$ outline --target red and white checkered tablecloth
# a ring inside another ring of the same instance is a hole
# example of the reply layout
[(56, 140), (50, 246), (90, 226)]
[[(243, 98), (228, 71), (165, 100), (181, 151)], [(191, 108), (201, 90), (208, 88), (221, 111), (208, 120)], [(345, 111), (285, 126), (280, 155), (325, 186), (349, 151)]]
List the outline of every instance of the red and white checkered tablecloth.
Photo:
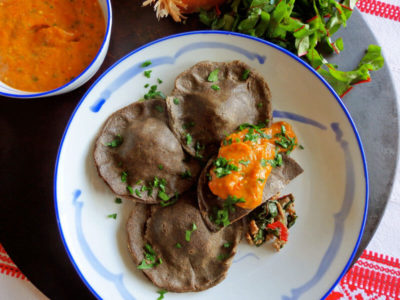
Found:
[(49, 299), (44, 295), (27, 279), (13, 262), (6, 252), (2, 245), (0, 243), (0, 299), (15, 300), (44, 300)]
[(364, 13), (369, 14), (380, 17), (399, 22), (400, 20), (400, 6), (398, 1), (386, 1), (364, 0), (360, 0), (357, 4), (358, 9)]
[[(400, 205), (400, 180), (395, 180), (393, 190), (385, 214), (379, 227), (371, 242), (356, 263), (347, 273), (327, 298), (329, 300), (400, 300)], [(375, 35), (383, 51), (387, 65), (391, 71), (399, 102), (400, 92), (400, 0), (385, 0), (381, 1), (371, 0), (359, 0), (357, 5), (368, 25)], [(32, 285), (13, 262), (0, 243), (0, 299), (18, 300), (23, 299), (42, 300), (48, 298)], [(396, 178), (400, 179), (400, 169), (396, 173)]]
[(362, 300), (366, 299), (371, 300), (379, 300), (400, 299), (400, 266), (399, 259), (367, 250), (366, 249), (353, 267), (352, 267), (342, 279), (339, 285), (335, 287), (334, 291), (325, 299), (330, 300), (342, 300), (346, 299), (357, 300)]

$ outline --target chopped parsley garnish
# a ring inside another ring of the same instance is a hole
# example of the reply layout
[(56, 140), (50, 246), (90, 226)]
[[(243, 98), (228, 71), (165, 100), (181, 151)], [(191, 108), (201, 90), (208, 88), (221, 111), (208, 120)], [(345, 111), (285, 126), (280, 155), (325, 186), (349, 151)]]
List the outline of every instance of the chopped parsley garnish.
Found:
[(178, 200), (178, 193), (174, 193), (176, 194), (172, 197), (169, 197), (165, 192), (161, 191), (159, 191), (158, 194), (158, 196), (161, 200), (160, 205), (163, 207), (169, 206), (175, 204)]
[(122, 199), (117, 197), (116, 199), (115, 197), (115, 203), (120, 204), (122, 203)]
[(273, 160), (268, 160), (268, 163), (273, 167), (278, 167), (282, 165), (283, 163), (283, 161), (282, 154), (279, 153), (278, 152)]
[(176, 243), (175, 247), (180, 249), (181, 247), (182, 249), (182, 245), (180, 243)]
[(246, 133), (244, 138), (243, 140), (244, 142), (249, 141), (253, 142), (257, 141), (260, 137), (260, 135), (256, 133), (254, 135), (254, 130), (253, 128), (249, 128), (247, 133)]
[(109, 218), (116, 219), (117, 215), (116, 213), (112, 214), (111, 214), (107, 216)]
[[(159, 189), (157, 196), (160, 197), (162, 204), (161, 202), (162, 205), (164, 201), (166, 201), (170, 200), (166, 193), (166, 184), (167, 184), (166, 180), (162, 178), (154, 177), (153, 181), (151, 182), (147, 185), (143, 185), (141, 189), (141, 192), (147, 191), (147, 192), (149, 196), (152, 195), (154, 189), (157, 188)], [(175, 203), (176, 201), (172, 203), (169, 203), (166, 205), (165, 206)], [(140, 182), (136, 183), (139, 184), (139, 183)], [(165, 199), (167, 200), (162, 200)], [(161, 197), (160, 195), (161, 193)]]
[(248, 141), (255, 142), (259, 139), (262, 138), (270, 139), (271, 137), (271, 136), (262, 131), (260, 128), (255, 127), (250, 127), (245, 135), (244, 139), (243, 140), (244, 142)]
[(221, 90), (220, 89), (220, 87), (218, 85), (214, 84), (210, 87), (214, 90), (217, 91)]
[(157, 291), (157, 293), (161, 294), (160, 295), (157, 299), (157, 300), (161, 300), (164, 299), (164, 295), (168, 292), (167, 291), (162, 289), (162, 290)]
[(286, 135), (286, 130), (285, 126), (282, 125), (280, 133), (275, 134), (275, 138), (276, 137), (280, 138), (277, 140), (275, 140), (275, 144), (283, 148), (288, 150), (287, 153), (288, 154), (292, 151), (297, 144), (296, 141), (296, 137), (291, 138)]
[(195, 223), (192, 224), (192, 229), (190, 230), (186, 230), (185, 235), (185, 240), (188, 242), (190, 242), (192, 233), (196, 230), (197, 230), (197, 227)]
[(141, 66), (143, 68), (148, 66), (152, 64), (152, 62), (150, 61), (146, 61), (142, 63)]
[(257, 178), (258, 181), (263, 182), (266, 180), (263, 178)]
[(133, 195), (133, 188), (131, 186), (127, 186), (126, 188), (129, 193), (129, 194)]
[(239, 140), (241, 139), (237, 138), (234, 140), (238, 143), (241, 141)]
[(165, 191), (166, 180), (164, 179), (158, 179), (156, 176), (153, 182), (154, 187), (158, 187), (163, 191)]
[(238, 166), (231, 164), (227, 163), (229, 162), (226, 158), (222, 157), (218, 157), (214, 162), (215, 167), (217, 167), (214, 170), (215, 175), (219, 178), (223, 177), (229, 174), (231, 174), (231, 171), (238, 171)]
[(143, 73), (145, 77), (150, 78), (151, 76), (151, 74), (152, 70), (146, 70), (148, 71), (144, 71), (144, 73)]
[(286, 127), (283, 125), (281, 125), (281, 134), (284, 135), (286, 134)]
[(250, 160), (244, 161), (246, 160), (239, 160), (239, 163), (246, 166), (250, 164)]
[(190, 170), (186, 170), (185, 172), (181, 174), (181, 178), (183, 179), (187, 179), (192, 177), (192, 175)]
[(144, 85), (144, 88), (148, 88), (149, 86), (148, 82), (147, 84)]
[(162, 263), (161, 257), (157, 259), (157, 255), (153, 249), (150, 244), (146, 244), (144, 248), (144, 258), (139, 266), (137, 266), (137, 268), (142, 270), (145, 269), (149, 269), (157, 266)]
[(179, 103), (180, 103), (178, 98), (174, 98), (173, 101), (173, 102), (175, 105), (179, 105)]
[(162, 106), (158, 105), (156, 105), (155, 108), (157, 111), (161, 113), (164, 112), (164, 108)]
[(300, 144), (298, 147), (302, 150), (304, 149), (304, 146)]
[(135, 194), (139, 197), (141, 197), (141, 192), (137, 189), (135, 189)]
[(204, 150), (205, 150), (205, 145), (203, 145), (199, 142), (197, 141), (195, 145), (195, 157), (199, 159), (202, 159), (203, 157), (204, 156), (199, 153)]
[(218, 76), (219, 70), (218, 68), (214, 70), (209, 74), (207, 81), (208, 80), (210, 82), (217, 82), (218, 80)]
[(263, 103), (261, 102), (257, 104), (258, 109), (259, 108), (262, 108), (263, 107)]
[(162, 178), (160, 179), (157, 177), (156, 176), (151, 184), (152, 187), (154, 188), (158, 188), (162, 191), (165, 192), (166, 184), (167, 184), (166, 180)]
[(252, 128), (258, 132), (260, 133), (260, 129), (265, 128), (268, 123), (268, 120), (266, 120), (266, 123), (260, 123), (256, 125), (251, 124), (247, 123), (240, 124), (237, 130), (240, 131), (241, 131), (247, 128)]
[(247, 80), (249, 76), (250, 72), (250, 70), (246, 69), (245, 69), (242, 74), (242, 80)]
[(123, 143), (123, 139), (122, 136), (118, 134), (119, 135), (116, 135), (115, 139), (110, 142), (105, 145), (112, 148), (115, 148), (119, 146)]
[(265, 159), (261, 159), (260, 163), (262, 167), (266, 167), (267, 165), (267, 160)]
[(241, 131), (247, 128), (254, 128), (254, 125), (248, 123), (244, 123), (240, 125), (239, 125), (237, 129), (237, 131)]
[(223, 261), (227, 259), (229, 256), (229, 254), (221, 254), (217, 256), (217, 258), (219, 261)]
[(223, 246), (223, 247), (227, 248), (231, 247), (231, 243), (227, 242), (228, 243), (224, 243)]
[(127, 176), (128, 176), (127, 172), (123, 171), (121, 174), (121, 180), (122, 182), (126, 182), (127, 180)]
[(162, 92), (157, 90), (158, 86), (156, 85), (152, 85), (149, 90), (148, 93), (144, 95), (144, 99), (148, 100), (149, 99), (154, 99), (158, 97), (163, 99), (167, 98), (166, 97)]
[(169, 196), (164, 192), (163, 191), (159, 191), (158, 193), (158, 197), (163, 201), (167, 201), (169, 200)]
[(223, 144), (224, 146), (231, 145), (233, 141), (232, 142), (232, 138), (231, 138), (227, 140), (225, 139), (224, 138)]
[(163, 170), (164, 168), (165, 167), (161, 164), (159, 164), (158, 167), (159, 170)]
[(163, 82), (160, 78), (157, 78), (157, 82), (160, 84), (164, 83)]
[(189, 145), (193, 144), (192, 143), (192, 137), (188, 132), (185, 136), (186, 140), (186, 144)]
[(222, 226), (226, 226), (230, 224), (229, 217), (229, 213), (235, 211), (235, 206), (233, 206), (237, 203), (242, 203), (246, 201), (242, 198), (238, 198), (235, 196), (228, 196), (228, 198), (224, 201), (223, 208), (221, 209), (217, 209), (219, 208), (214, 209), (214, 216), (210, 218), (216, 225)]

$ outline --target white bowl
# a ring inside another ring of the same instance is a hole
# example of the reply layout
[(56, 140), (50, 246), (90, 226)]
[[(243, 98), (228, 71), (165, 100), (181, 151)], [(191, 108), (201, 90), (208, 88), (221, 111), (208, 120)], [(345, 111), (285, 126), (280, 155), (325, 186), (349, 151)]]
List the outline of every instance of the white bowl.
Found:
[(112, 21), (112, 13), (111, 4), (110, 0), (99, 0), (100, 5), (103, 11), (106, 24), (106, 30), (104, 38), (101, 46), (98, 52), (95, 57), (89, 65), (77, 76), (69, 82), (55, 89), (43, 92), (30, 92), (17, 89), (11, 87), (0, 81), (0, 96), (3, 96), (17, 98), (37, 98), (44, 97), (53, 96), (69, 92), (81, 86), (89, 80), (98, 70), (102, 64), (105, 58), (106, 54), (108, 50), (111, 33)]
[[(144, 84), (158, 84), (163, 94), (169, 94), (173, 88), (175, 76), (201, 60), (228, 61), (239, 59), (256, 69), (265, 77), (271, 90), (274, 119), (289, 120), (304, 150), (297, 149), (291, 155), (304, 168), (304, 173), (289, 184), (283, 193), (292, 192), (296, 198), (296, 208), (299, 218), (295, 226), (291, 228), (288, 244), (278, 253), (273, 253), (269, 244), (258, 248), (249, 246), (244, 243), (239, 245), (237, 254), (225, 280), (211, 289), (197, 293), (168, 293), (167, 300), (196, 299), (218, 300), (223, 299), (323, 299), (345, 273), (355, 255), (365, 224), (368, 202), (368, 180), (366, 163), (360, 139), (354, 124), (342, 101), (324, 79), (308, 65), (286, 50), (263, 40), (231, 32), (201, 31), (169, 36), (146, 45), (127, 55), (107, 70), (91, 87), (78, 105), (71, 118), (61, 142), (54, 178), (54, 192), (57, 221), (66, 250), (79, 275), (93, 293), (100, 299), (156, 299), (158, 289), (148, 281), (132, 262), (127, 247), (125, 225), (133, 205), (129, 200), (117, 205), (114, 201), (115, 197), (99, 176), (93, 161), (93, 143), (105, 120), (115, 111), (143, 97), (146, 91)], [(143, 77), (143, 70), (152, 69), (151, 78)], [(149, 67), (141, 68), (142, 63), (149, 60), (153, 63)], [(118, 214), (115, 220), (106, 217), (114, 213)], [(163, 80), (162, 84), (157, 83), (157, 78)]]

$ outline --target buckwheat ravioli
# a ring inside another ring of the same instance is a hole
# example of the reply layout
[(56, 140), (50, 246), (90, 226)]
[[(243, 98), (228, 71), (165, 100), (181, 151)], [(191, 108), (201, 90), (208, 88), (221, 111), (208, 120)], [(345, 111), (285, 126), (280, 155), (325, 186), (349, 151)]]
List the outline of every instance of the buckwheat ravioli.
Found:
[(210, 288), (224, 279), (231, 264), (238, 244), (243, 234), (243, 224), (238, 222), (215, 233), (210, 232), (204, 223), (196, 203), (196, 194), (193, 190), (182, 195), (176, 204), (164, 208), (157, 205), (150, 205), (136, 204), (127, 223), (128, 241), (128, 247), (134, 262), (155, 285), (168, 291), (179, 292), (201, 291)]
[[(206, 224), (210, 230), (214, 232), (220, 230), (221, 226), (215, 223), (215, 216), (217, 211), (223, 207), (226, 202), (226, 199), (222, 199), (211, 192), (208, 186), (209, 179), (207, 175), (212, 167), (216, 157), (212, 157), (203, 170), (198, 181), (197, 194), (200, 211)], [(290, 157), (283, 155), (283, 161), (282, 165), (273, 169), (265, 184), (261, 202), (264, 203), (268, 200), (282, 191), (285, 187), (291, 181), (303, 172), (303, 170), (300, 165)], [(246, 209), (236, 206), (235, 205), (233, 210), (229, 212), (228, 220), (231, 224), (241, 219), (250, 213), (254, 209)]]
[(242, 123), (249, 123), (253, 124), (264, 123), (272, 119), (271, 98), (269, 87), (263, 77), (257, 72), (241, 61), (223, 62), (216, 62), (204, 61), (196, 64), (179, 75), (175, 81), (175, 86), (171, 94), (166, 101), (168, 109), (169, 123), (172, 130), (181, 142), (185, 150), (193, 156), (209, 158), (217, 150), (220, 142), (225, 135), (233, 131)]
[(199, 164), (193, 160), (188, 160), (179, 142), (169, 128), (167, 124), (167, 114), (164, 100), (158, 99), (153, 99), (143, 102), (137, 102), (125, 107), (111, 115), (107, 120), (96, 141), (94, 152), (94, 158), (99, 174), (109, 186), (115, 194), (145, 203), (158, 203), (166, 201), (190, 188), (195, 182), (195, 177), (199, 170)]

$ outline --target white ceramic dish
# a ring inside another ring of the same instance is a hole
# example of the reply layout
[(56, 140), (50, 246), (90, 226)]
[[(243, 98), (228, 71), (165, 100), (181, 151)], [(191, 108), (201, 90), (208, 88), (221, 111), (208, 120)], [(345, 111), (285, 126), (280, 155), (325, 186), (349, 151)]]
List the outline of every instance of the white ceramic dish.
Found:
[(98, 70), (102, 64), (105, 58), (109, 45), (111, 35), (112, 19), (112, 15), (111, 0), (99, 0), (99, 3), (103, 11), (106, 25), (106, 29), (104, 38), (101, 46), (98, 52), (93, 60), (90, 65), (86, 68), (77, 76), (71, 81), (62, 86), (52, 90), (43, 92), (29, 92), (16, 89), (11, 87), (0, 81), (0, 96), (3, 96), (15, 98), (38, 98), (52, 96), (69, 92), (81, 86), (89, 80)]
[[(200, 31), (167, 37), (144, 46), (120, 60), (99, 78), (82, 99), (72, 116), (61, 143), (55, 171), (54, 190), (56, 212), (62, 239), (73, 264), (84, 282), (97, 297), (107, 299), (156, 299), (158, 289), (150, 283), (132, 262), (127, 249), (125, 224), (132, 205), (127, 200), (122, 204), (114, 203), (115, 197), (97, 174), (92, 157), (93, 145), (97, 134), (103, 123), (111, 113), (143, 97), (146, 83), (156, 84), (159, 77), (164, 81), (159, 87), (166, 95), (172, 90), (174, 79), (179, 73), (201, 60), (226, 61), (237, 59), (244, 61), (264, 75), (271, 89), (275, 120), (282, 118), (291, 122), (305, 150), (295, 150), (292, 156), (304, 167), (304, 173), (293, 181), (285, 190), (295, 195), (299, 220), (290, 231), (289, 242), (280, 253), (275, 253), (267, 246), (256, 248), (242, 243), (226, 279), (222, 283), (204, 292), (180, 294), (168, 293), (168, 299), (315, 299), (325, 297), (349, 267), (361, 237), (366, 217), (368, 198), (368, 182), (366, 164), (361, 143), (354, 124), (342, 102), (325, 81), (307, 65), (285, 50), (262, 40), (238, 34), (213, 31)], [(149, 80), (142, 74), (145, 69), (152, 69), (152, 76)], [(139, 66), (146, 60), (152, 60), (152, 65), (144, 69)], [(117, 213), (117, 220), (106, 218), (111, 213)]]

